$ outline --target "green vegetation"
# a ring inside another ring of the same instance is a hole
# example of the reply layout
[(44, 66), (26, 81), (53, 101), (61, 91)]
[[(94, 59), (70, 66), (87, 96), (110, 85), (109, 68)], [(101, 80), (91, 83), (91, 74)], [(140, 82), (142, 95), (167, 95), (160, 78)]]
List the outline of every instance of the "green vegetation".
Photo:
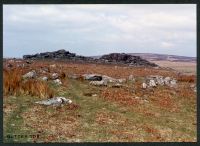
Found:
[[(50, 86), (56, 91), (55, 95), (60, 96), (64, 96), (72, 100), (73, 104), (60, 107), (44, 106), (38, 105), (33, 102), (37, 101), (42, 99), (35, 96), (16, 96), (18, 97), (10, 96), (4, 97), (4, 142), (106, 142), (110, 141), (115, 142), (124, 142), (171, 141), (197, 141), (196, 126), (196, 102), (195, 98), (187, 97), (182, 98), (176, 94), (174, 94), (165, 100), (168, 102), (162, 102), (162, 97), (160, 93), (166, 93), (170, 94), (170, 92), (166, 92), (164, 88), (155, 89), (154, 94), (148, 97), (148, 102), (141, 99), (134, 105), (123, 105), (116, 101), (112, 101), (102, 97), (101, 92), (107, 89), (104, 87), (98, 87), (90, 86), (87, 81), (82, 82), (77, 80), (69, 79), (67, 81), (68, 86)], [(39, 138), (7, 138), (8, 134), (27, 135), (39, 135)], [(156, 99), (154, 95), (160, 95)], [(90, 97), (88, 93), (92, 93)], [(92, 96), (92, 95), (96, 94), (96, 96)]]

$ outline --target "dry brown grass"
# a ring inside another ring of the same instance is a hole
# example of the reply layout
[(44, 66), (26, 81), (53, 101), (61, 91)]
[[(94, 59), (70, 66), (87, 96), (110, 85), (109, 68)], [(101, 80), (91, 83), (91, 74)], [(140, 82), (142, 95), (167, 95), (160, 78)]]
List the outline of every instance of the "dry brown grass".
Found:
[(43, 98), (49, 98), (53, 97), (54, 93), (55, 92), (51, 89), (50, 88), (46, 82), (38, 80), (32, 79), (25, 81), (22, 78), (22, 71), (19, 69), (8, 70), (4, 69), (3, 72), (3, 92), (4, 96), (8, 95), (12, 95), (16, 96), (25, 95), (37, 96)]
[(177, 80), (181, 82), (186, 82), (193, 83), (197, 80), (196, 79), (195, 75), (179, 75), (177, 79)]
[(123, 105), (134, 105), (138, 104), (138, 101), (135, 99), (134, 99), (133, 95), (129, 92), (121, 88), (122, 89), (112, 89), (106, 88), (108, 89), (103, 90), (101, 94), (102, 97), (107, 100), (116, 102)]

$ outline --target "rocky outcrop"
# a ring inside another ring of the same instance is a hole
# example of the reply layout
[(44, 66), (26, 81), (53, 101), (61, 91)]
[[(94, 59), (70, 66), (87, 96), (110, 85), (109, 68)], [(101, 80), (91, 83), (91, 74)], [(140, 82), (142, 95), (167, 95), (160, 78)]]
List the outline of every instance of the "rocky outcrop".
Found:
[(133, 56), (128, 54), (122, 53), (112, 53), (107, 55), (103, 55), (103, 56), (97, 59), (97, 58), (88, 57), (76, 55), (75, 53), (70, 53), (69, 51), (65, 51), (63, 48), (62, 50), (60, 50), (52, 52), (46, 52), (38, 54), (32, 55), (25, 55), (24, 54), (23, 59), (60, 59), (64, 59), (72, 61), (76, 61), (88, 63), (97, 63), (110, 64), (114, 64), (127, 65), (135, 67), (138, 66), (151, 67), (155, 67), (159, 66), (146, 60), (138, 56)]
[(115, 63), (128, 64), (130, 66), (149, 66), (154, 67), (159, 66), (155, 64), (141, 58), (142, 57), (137, 56), (133, 56), (128, 54), (122, 53), (110, 53), (112, 54), (104, 55), (101, 57), (100, 58), (101, 60), (105, 60), (105, 62)]
[(25, 55), (24, 54), (23, 59), (63, 59), (78, 60), (94, 60), (94, 59), (90, 57), (86, 57), (77, 55), (75, 53), (71, 53), (68, 51), (66, 51), (63, 49), (60, 50), (51, 52), (38, 53), (33, 55)]
[(145, 82), (143, 83), (142, 84), (142, 88), (144, 89), (148, 87), (155, 87), (159, 85), (161, 86), (166, 85), (170, 87), (177, 87), (177, 80), (173, 78), (169, 77), (165, 77), (156, 75), (151, 75), (147, 77), (146, 80), (146, 84)]

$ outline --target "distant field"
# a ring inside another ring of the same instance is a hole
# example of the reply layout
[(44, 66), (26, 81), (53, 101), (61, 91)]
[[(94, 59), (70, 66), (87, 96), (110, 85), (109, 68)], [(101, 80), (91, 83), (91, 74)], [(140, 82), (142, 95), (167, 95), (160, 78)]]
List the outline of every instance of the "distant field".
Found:
[(165, 67), (169, 67), (178, 71), (191, 74), (196, 74), (196, 62), (180, 62), (164, 61), (150, 61), (153, 62), (159, 65), (160, 66)]

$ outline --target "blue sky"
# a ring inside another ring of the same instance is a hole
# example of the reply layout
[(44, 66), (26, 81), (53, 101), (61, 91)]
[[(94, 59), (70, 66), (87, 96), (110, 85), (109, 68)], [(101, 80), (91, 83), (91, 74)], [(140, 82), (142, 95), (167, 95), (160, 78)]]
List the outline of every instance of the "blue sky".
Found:
[(33, 54), (48, 51), (53, 51), (61, 49), (64, 49), (79, 55), (92, 56), (105, 54), (114, 52), (135, 53), (155, 53), (188, 56), (196, 56), (196, 4), (168, 4), (162, 5), (146, 4), (118, 5), (120, 4), (106, 5), (70, 5), (3, 5), (3, 57), (21, 57), (26, 54)]

